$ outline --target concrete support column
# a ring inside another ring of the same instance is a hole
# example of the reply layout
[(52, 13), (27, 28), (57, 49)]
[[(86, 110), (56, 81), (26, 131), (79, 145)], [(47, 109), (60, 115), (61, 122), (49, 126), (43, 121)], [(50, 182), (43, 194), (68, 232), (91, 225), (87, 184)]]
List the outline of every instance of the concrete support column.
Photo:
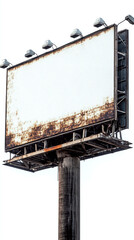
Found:
[(60, 158), (59, 169), (59, 236), (58, 240), (80, 240), (80, 159), (77, 157), (66, 156), (66, 154), (62, 154), (62, 158)]

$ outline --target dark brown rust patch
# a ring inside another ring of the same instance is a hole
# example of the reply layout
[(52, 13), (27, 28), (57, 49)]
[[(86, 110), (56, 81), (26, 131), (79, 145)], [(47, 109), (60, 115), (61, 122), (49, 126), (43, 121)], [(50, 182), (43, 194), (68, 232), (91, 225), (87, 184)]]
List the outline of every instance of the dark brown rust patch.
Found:
[(114, 102), (109, 103), (108, 99), (105, 104), (101, 106), (97, 106), (88, 110), (82, 111), (76, 114), (76, 113), (71, 116), (66, 117), (64, 118), (40, 125), (36, 122), (33, 127), (28, 128), (26, 131), (22, 131), (22, 127), (25, 123), (20, 122), (19, 121), (17, 134), (10, 134), (10, 130), (8, 133), (9, 127), (10, 126), (7, 126), (6, 137), (6, 149), (32, 142), (43, 138), (52, 136), (69, 131), (74, 130), (78, 128), (94, 124), (95, 123), (100, 122), (111, 119), (114, 119)]

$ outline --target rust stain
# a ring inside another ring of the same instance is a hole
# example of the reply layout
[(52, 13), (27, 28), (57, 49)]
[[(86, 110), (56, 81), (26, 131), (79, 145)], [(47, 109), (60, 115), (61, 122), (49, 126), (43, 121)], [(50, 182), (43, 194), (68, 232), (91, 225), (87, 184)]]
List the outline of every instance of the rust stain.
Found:
[[(24, 130), (25, 123), (24, 123), (20, 121), (17, 129), (13, 130), (15, 134), (12, 134), (11, 129), (12, 131), (12, 123), (10, 118), (8, 124), (7, 122), (6, 135), (6, 149), (25, 144), (34, 141), (38, 140), (42, 138), (49, 137), (58, 134), (70, 131), (70, 130), (74, 130), (78, 128), (94, 124), (94, 123), (98, 123), (109, 119), (114, 119), (114, 101), (110, 102), (107, 98), (104, 105), (95, 107), (84, 111), (79, 112), (61, 119), (53, 121), (48, 123), (40, 124), (37, 122), (31, 127), (27, 128), (29, 129)], [(16, 114), (17, 116), (17, 111)]]
[(49, 149), (44, 149), (45, 154), (47, 152), (56, 150), (62, 148), (62, 145), (61, 144), (56, 146), (52, 147), (47, 148)]

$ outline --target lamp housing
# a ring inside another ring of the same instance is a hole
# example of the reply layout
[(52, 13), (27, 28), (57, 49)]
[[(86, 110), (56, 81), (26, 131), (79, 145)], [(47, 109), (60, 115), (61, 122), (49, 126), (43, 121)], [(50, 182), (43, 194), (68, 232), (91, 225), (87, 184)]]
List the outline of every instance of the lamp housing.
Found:
[(8, 67), (11, 63), (6, 60), (8, 59), (3, 59), (0, 64), (0, 68), (4, 68), (3, 69)]
[(101, 18), (97, 18), (95, 22), (94, 23), (94, 27), (98, 27), (96, 28), (103, 26), (103, 25), (106, 26), (107, 26), (107, 25), (103, 19)]
[(80, 30), (76, 28), (77, 29), (72, 30), (74, 31), (70, 34), (70, 37), (75, 38), (80, 36), (83, 37), (83, 36)]
[(43, 49), (49, 49), (49, 48), (53, 47), (53, 43), (49, 40), (46, 40), (42, 46)]
[(126, 19), (130, 24), (134, 25), (134, 17), (130, 16), (132, 15), (128, 15), (125, 17), (125, 21)]
[(31, 57), (36, 54), (33, 50), (30, 49), (26, 51), (25, 56), (26, 57), (28, 58)]

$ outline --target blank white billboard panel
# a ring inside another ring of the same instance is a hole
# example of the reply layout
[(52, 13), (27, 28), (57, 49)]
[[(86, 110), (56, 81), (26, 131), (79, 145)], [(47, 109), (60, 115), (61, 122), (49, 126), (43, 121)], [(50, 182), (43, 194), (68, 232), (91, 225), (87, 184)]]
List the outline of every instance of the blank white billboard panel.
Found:
[(63, 46), (55, 50), (42, 55), (21, 64), (9, 68), (7, 72), (7, 100), (6, 123), (6, 149), (10, 149), (14, 147), (26, 144), (40, 139), (83, 127), (85, 126), (115, 118), (115, 107), (114, 84), (116, 80), (115, 77), (115, 48), (116, 42), (115, 37), (116, 29), (115, 25), (87, 36), (81, 39)]

